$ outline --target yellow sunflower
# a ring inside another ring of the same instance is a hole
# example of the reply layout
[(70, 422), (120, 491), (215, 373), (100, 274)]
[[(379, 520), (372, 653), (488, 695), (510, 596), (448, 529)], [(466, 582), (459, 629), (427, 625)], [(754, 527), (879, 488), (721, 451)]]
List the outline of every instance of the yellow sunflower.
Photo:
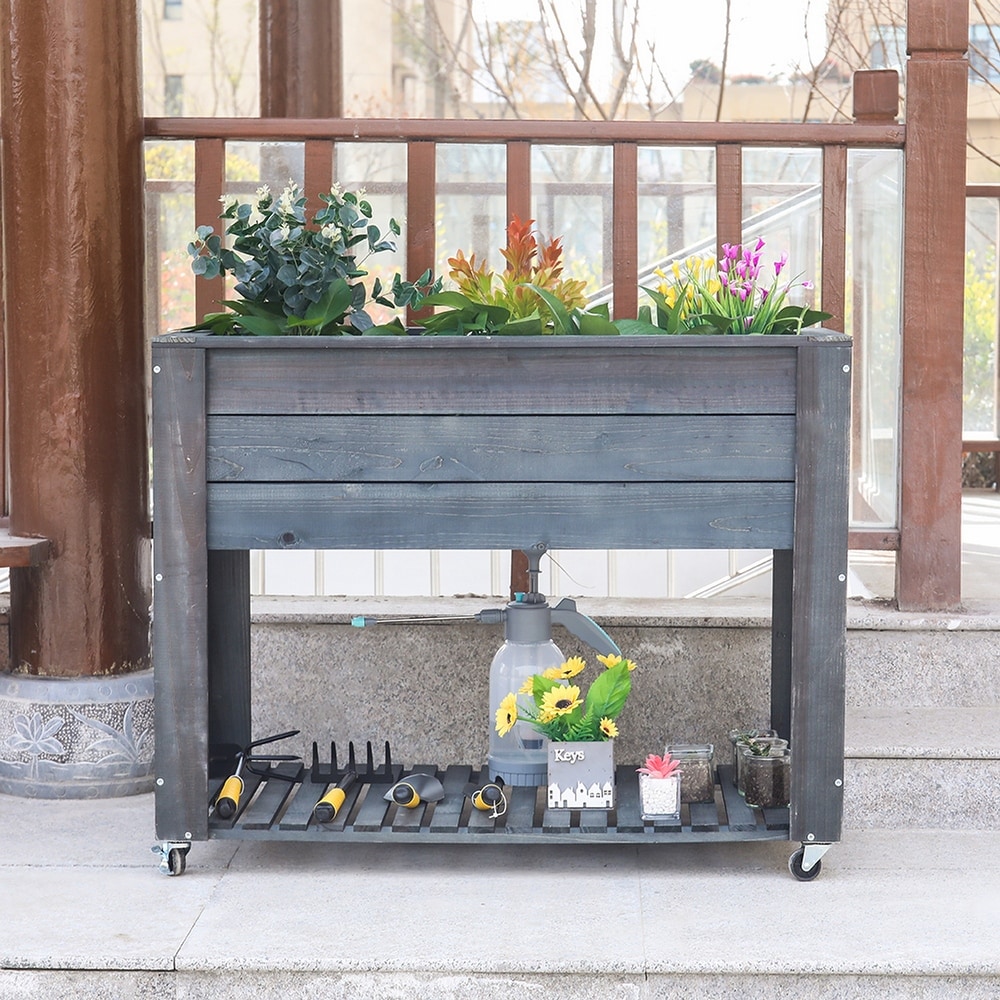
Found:
[(622, 663), (626, 664), (629, 671), (630, 672), (636, 669), (636, 665), (630, 660), (628, 660), (616, 654), (607, 654), (609, 655), (598, 654), (598, 660), (610, 669)]
[(544, 670), (541, 676), (550, 680), (558, 680), (563, 679), (562, 667), (552, 667)]
[(534, 678), (531, 676), (526, 679), (519, 690), (517, 694), (526, 695), (532, 695), (533, 693)]
[(516, 696), (512, 693), (504, 697), (496, 713), (496, 731), (501, 736), (505, 736), (513, 727), (517, 720), (517, 711)]
[(601, 719), (600, 726), (601, 731), (607, 738), (615, 738), (620, 734), (614, 721), (609, 718), (605, 717)]
[(578, 687), (570, 685), (565, 686), (559, 685), (544, 693), (540, 709), (540, 719), (543, 714), (549, 716), (548, 721), (558, 716), (568, 714), (581, 704), (580, 691)]
[(576, 676), (584, 670), (586, 666), (585, 660), (578, 656), (574, 656), (557, 667), (548, 668), (543, 672), (542, 676), (548, 679), (557, 680), (569, 679)]

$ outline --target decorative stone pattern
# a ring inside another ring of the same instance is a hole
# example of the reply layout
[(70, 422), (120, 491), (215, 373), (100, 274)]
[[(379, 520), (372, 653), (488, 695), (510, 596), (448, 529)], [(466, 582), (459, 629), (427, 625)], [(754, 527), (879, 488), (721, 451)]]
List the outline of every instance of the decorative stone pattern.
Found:
[(6, 674), (0, 676), (0, 792), (37, 798), (105, 798), (151, 791), (153, 784), (153, 686), (151, 670), (116, 677), (50, 678)]

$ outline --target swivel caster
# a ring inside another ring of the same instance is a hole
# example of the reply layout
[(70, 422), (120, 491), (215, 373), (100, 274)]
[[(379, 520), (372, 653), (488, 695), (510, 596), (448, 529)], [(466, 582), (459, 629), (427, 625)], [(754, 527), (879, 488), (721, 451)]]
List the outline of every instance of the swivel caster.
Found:
[(169, 876), (179, 876), (183, 874), (186, 868), (186, 857), (192, 845), (188, 842), (163, 842), (162, 844), (152, 845), (151, 852), (160, 855), (159, 871)]
[(805, 882), (814, 880), (820, 873), (822, 869), (821, 857), (829, 848), (831, 844), (811, 844), (802, 846), (791, 855), (788, 863), (789, 871), (797, 880)]

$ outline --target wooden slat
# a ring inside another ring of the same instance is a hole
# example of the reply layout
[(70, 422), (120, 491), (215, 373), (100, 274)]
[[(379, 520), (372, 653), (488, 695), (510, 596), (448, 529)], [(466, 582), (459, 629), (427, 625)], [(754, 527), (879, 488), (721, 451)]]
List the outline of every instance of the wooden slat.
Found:
[[(315, 784), (305, 780), (296, 788), (295, 797), (289, 805), (279, 823), (279, 830), (305, 831), (313, 821), (313, 810), (315, 805), (331, 786)], [(345, 807), (338, 816), (338, 820), (344, 817), (349, 810), (345, 801)], [(351, 791), (355, 791), (359, 786), (355, 786)]]
[[(401, 414), (432, 413), (474, 414), (566, 414), (573, 405), (588, 413), (793, 413), (796, 344), (789, 338), (772, 338), (785, 342), (747, 353), (746, 338), (707, 338), (713, 345), (669, 344), (663, 338), (565, 338), (575, 344), (551, 346), (552, 338), (542, 337), (550, 346), (543, 359), (534, 346), (511, 343), (521, 338), (463, 338), (434, 349), (427, 346), (444, 338), (392, 338), (384, 350), (374, 352), (363, 345), (388, 338), (354, 341), (355, 350), (323, 344), (316, 350), (290, 350), (276, 358), (256, 349), (225, 348), (208, 352), (210, 414), (242, 414), (252, 398), (255, 413)], [(574, 386), (575, 399), (565, 399), (550, 392), (554, 382)], [(581, 342), (599, 339), (606, 343), (588, 346)]]
[(508, 808), (505, 826), (507, 831), (511, 833), (529, 833), (535, 830), (534, 820), (536, 801), (538, 790), (533, 786), (505, 786), (505, 791), (508, 796)]
[(581, 833), (602, 834), (608, 830), (608, 818), (609, 814), (608, 810), (602, 809), (581, 809), (579, 812), (579, 828)]
[(721, 765), (718, 769), (719, 780), (721, 788), (724, 806), (726, 811), (728, 828), (733, 831), (743, 832), (757, 830), (757, 821), (754, 812), (740, 795), (733, 781), (732, 766), (728, 765)]
[[(410, 142), (407, 147), (407, 213), (406, 236), (406, 270), (409, 280), (416, 280), (426, 269), (434, 270), (436, 255), (436, 145), (433, 141)], [(410, 310), (407, 323), (419, 322), (420, 314)]]
[(708, 832), (717, 831), (719, 827), (718, 812), (715, 802), (689, 803), (691, 823), (691, 831), (696, 832)]
[(207, 474), (211, 482), (327, 482), (624, 481), (790, 481), (794, 475), (794, 418), (790, 415), (733, 417), (708, 415), (464, 417), (450, 416), (295, 416), (220, 415), (208, 421)]
[(458, 830), (460, 817), (465, 803), (464, 788), (470, 782), (471, 768), (466, 765), (448, 765), (442, 780), (444, 791), (444, 798), (436, 804), (428, 827), (435, 832), (453, 832)]
[(391, 785), (373, 783), (365, 787), (366, 794), (353, 824), (353, 829), (359, 832), (375, 832), (380, 831), (390, 805), (384, 798), (385, 793), (390, 789)]
[(48, 557), (50, 546), (49, 539), (11, 535), (8, 528), (0, 528), (0, 567), (23, 568), (38, 566)]
[(569, 832), (571, 825), (571, 810), (560, 808), (554, 808), (546, 806), (543, 812), (542, 821), (542, 831), (546, 833), (558, 833)]
[[(273, 826), (278, 813), (293, 790), (292, 781), (300, 780), (303, 769), (301, 763), (283, 762), (270, 768), (265, 785), (241, 818), (242, 826), (248, 830), (267, 830)], [(282, 775), (292, 780), (284, 780), (277, 775)]]
[(613, 316), (621, 318), (631, 318), (636, 316), (638, 304), (637, 149), (636, 143), (619, 142), (614, 145), (613, 173), (612, 244), (613, 276)]
[(634, 768), (629, 768), (621, 765), (616, 768), (616, 829), (623, 833), (641, 833), (644, 829), (644, 822), (641, 815), (638, 781)]
[[(218, 138), (202, 138), (195, 141), (195, 225), (211, 225), (220, 236), (224, 234), (225, 220), (219, 219), (221, 209), (220, 200), (224, 192), (225, 178), (225, 141)], [(199, 321), (206, 313), (220, 311), (219, 303), (225, 297), (223, 277), (211, 279), (199, 278), (195, 284), (195, 307), (196, 317)]]
[(204, 400), (204, 352), (197, 349), (161, 351), (153, 345), (153, 478), (157, 509), (153, 548), (154, 588), (154, 620), (153, 637), (155, 730), (157, 734), (156, 773), (163, 783), (156, 787), (156, 830), (158, 839), (174, 841), (201, 840), (207, 838), (208, 684), (207, 542), (205, 532)]
[(798, 452), (793, 563), (791, 667), (791, 742), (797, 758), (791, 777), (793, 810), (790, 835), (801, 842), (831, 843), (840, 839), (843, 803), (846, 601), (848, 509), (848, 426), (850, 398), (850, 345), (845, 343), (823, 351), (815, 344), (805, 345), (799, 356)]
[(844, 332), (846, 255), (847, 184), (847, 149), (838, 147), (823, 149), (822, 208), (822, 272), (820, 286), (822, 309), (832, 315), (823, 325), (828, 329)]
[(557, 492), (548, 484), (526, 483), (414, 484), (224, 484), (209, 484), (208, 545), (214, 548), (465, 548), (526, 549), (542, 541), (551, 548), (789, 548), (792, 543), (792, 514), (795, 489), (792, 483), (562, 484)]
[(304, 143), (304, 170), (303, 193), (307, 198), (307, 210), (310, 216), (324, 206), (318, 195), (322, 193), (329, 193), (333, 182), (334, 150), (333, 142), (326, 140), (309, 140)]
[(717, 259), (721, 260), (723, 256), (722, 247), (724, 243), (737, 244), (742, 242), (743, 197), (742, 192), (742, 146), (723, 142), (716, 147), (716, 205)]
[(531, 143), (527, 141), (511, 141), (506, 144), (506, 215), (508, 222), (516, 215), (523, 222), (532, 216), (531, 200)]
[(549, 144), (598, 145), (622, 141), (668, 145), (711, 145), (719, 143), (764, 145), (780, 147), (836, 144), (857, 147), (902, 147), (906, 137), (906, 127), (899, 123), (815, 123), (655, 121), (623, 120), (601, 122), (587, 121), (469, 119), (247, 118), (149, 117), (143, 120), (146, 138), (191, 139), (220, 136), (231, 141), (294, 141), (318, 138), (359, 142), (383, 141), (476, 142), (535, 141)]

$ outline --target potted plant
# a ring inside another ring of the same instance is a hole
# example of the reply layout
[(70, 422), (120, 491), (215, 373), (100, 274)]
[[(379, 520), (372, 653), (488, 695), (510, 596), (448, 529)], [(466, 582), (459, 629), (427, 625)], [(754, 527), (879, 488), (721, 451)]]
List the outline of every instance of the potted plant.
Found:
[(643, 767), (638, 768), (641, 813), (644, 820), (678, 820), (680, 816), (681, 798), (681, 777), (678, 761), (673, 760), (670, 753), (665, 753), (663, 757), (649, 753)]
[(618, 734), (617, 719), (631, 690), (630, 672), (636, 667), (631, 661), (616, 655), (598, 655), (605, 669), (591, 684), (586, 694), (572, 681), (587, 668), (585, 660), (576, 656), (555, 667), (529, 677), (519, 691), (509, 693), (502, 701), (496, 715), (496, 731), (503, 736), (518, 722), (526, 722), (548, 740), (548, 805), (553, 808), (596, 808), (609, 809), (614, 807), (614, 777), (613, 740)]

